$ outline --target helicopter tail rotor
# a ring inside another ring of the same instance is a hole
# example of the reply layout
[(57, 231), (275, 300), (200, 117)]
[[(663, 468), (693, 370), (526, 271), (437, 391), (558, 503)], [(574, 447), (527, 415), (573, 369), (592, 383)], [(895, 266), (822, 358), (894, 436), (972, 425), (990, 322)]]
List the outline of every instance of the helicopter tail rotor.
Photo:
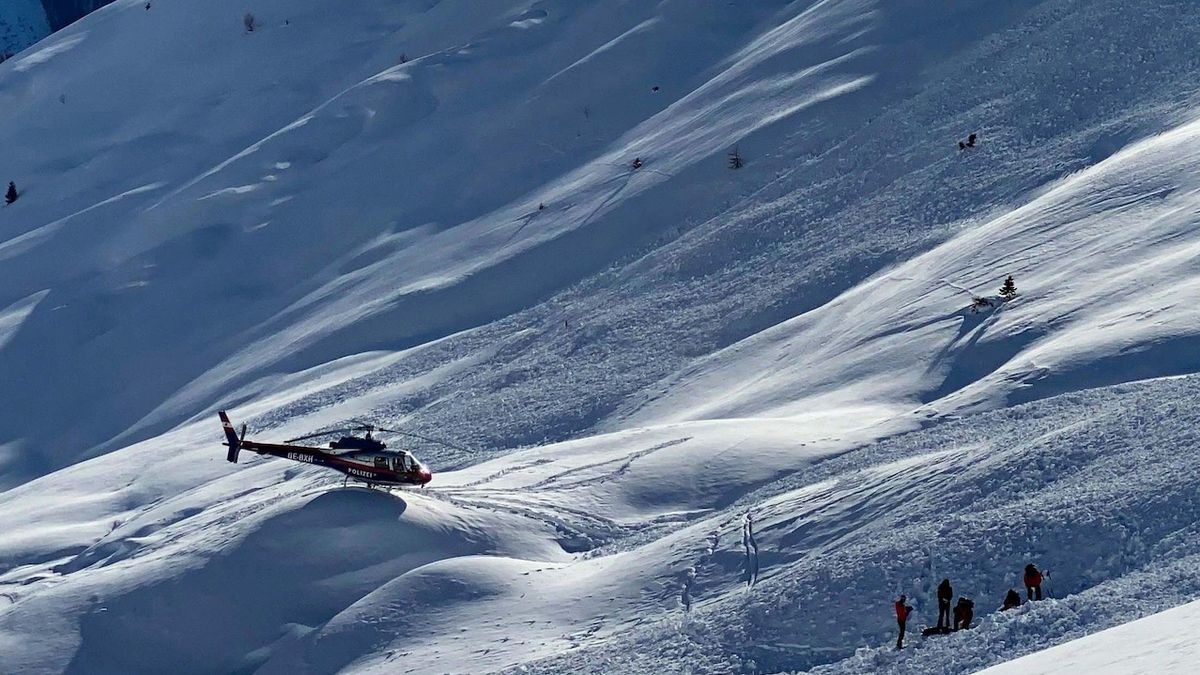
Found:
[(227, 441), (225, 444), (229, 449), (227, 455), (227, 461), (236, 463), (246, 432), (246, 427), (243, 423), (240, 439), (237, 434), (225, 411), (219, 411), (219, 415)]

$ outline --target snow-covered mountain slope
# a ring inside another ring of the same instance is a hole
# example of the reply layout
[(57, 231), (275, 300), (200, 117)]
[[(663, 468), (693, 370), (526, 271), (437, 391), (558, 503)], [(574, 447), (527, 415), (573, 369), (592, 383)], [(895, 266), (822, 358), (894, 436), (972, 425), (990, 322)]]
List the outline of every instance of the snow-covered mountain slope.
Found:
[[(186, 671), (336, 672), (480, 672), (520, 665), (530, 672), (681, 672), (774, 672), (832, 662), (829, 672), (966, 672), (1197, 597), (1196, 463), (1183, 449), (1195, 443), (1199, 379), (1189, 376), (1077, 393), (952, 421), (826, 459), (836, 449), (813, 441), (808, 452), (788, 458), (796, 471), (782, 480), (764, 480), (798, 430), (775, 425), (775, 454), (746, 441), (769, 436), (745, 422), (693, 423), (525, 451), (438, 478), (439, 488), (396, 496), (337, 488), (325, 474), (267, 459), (236, 471), (212, 455), (206, 424), (168, 439), (182, 453), (151, 474), (137, 470), (137, 456), (162, 456), (152, 446), (129, 449), (118, 473), (110, 455), (13, 490), (5, 495), (3, 560), (23, 560), (0, 580), (11, 604), (0, 616), (6, 667), (19, 671), (156, 672), (191, 664)], [(933, 620), (933, 587), (944, 574), (977, 603), (980, 625), (971, 632), (928, 641), (898, 654), (891, 649), (890, 597), (905, 590), (918, 607), (917, 627)], [(1050, 599), (1003, 615), (994, 608), (1030, 558), (1051, 571)], [(165, 480), (200, 486), (152, 497)]]
[(39, 0), (7, 0), (0, 4), (0, 54), (6, 58), (17, 53), (48, 35), (50, 30), (47, 16)]
[(1141, 672), (1162, 673), (1166, 675), (1191, 672), (1198, 656), (1195, 636), (1200, 629), (1200, 603), (1195, 602), (1120, 626), (983, 671), (987, 675), (1035, 675), (1062, 672), (1085, 672), (1112, 675)]
[[(414, 349), (376, 379), (383, 383), (469, 359), (476, 361), (379, 406), (390, 419), (414, 412), (428, 429), (451, 428), (478, 447), (503, 448), (619, 427), (627, 400), (700, 356), (820, 305), (879, 269), (949, 236), (965, 221), (1022, 199), (1029, 190), (1098, 159), (1186, 113), (1180, 94), (1192, 86), (1185, 58), (1144, 73), (1094, 54), (1091, 34), (1128, 12), (1116, 3), (1077, 8), (1057, 3), (924, 5), (835, 2), (706, 6), (584, 3), (493, 4), (483, 13), (472, 3), (267, 3), (255, 9), (262, 28), (246, 35), (237, 3), (142, 5), (118, 2), (51, 38), (40, 50), (6, 65), (0, 88), (7, 109), (0, 136), (14, 152), (8, 170), (26, 196), (5, 211), (1, 303), (17, 330), (0, 353), (0, 367), (17, 386), (0, 391), (0, 430), (24, 460), (4, 469), (16, 481), (160, 432), (213, 406), (251, 400), (274, 389), (275, 378), (357, 353)], [(1147, 36), (1172, 45), (1194, 25), (1185, 14)], [(955, 140), (976, 128), (986, 140), (975, 155), (958, 154)], [(751, 161), (744, 172), (726, 170), (724, 153), (734, 145)], [(1030, 72), (1028, 54), (1041, 48), (1057, 54), (1045, 71)], [(1130, 39), (1130, 60), (1160, 48)], [(1046, 105), (1087, 93), (1077, 111)], [(648, 170), (632, 173), (625, 164), (645, 155)], [(155, 373), (132, 386), (119, 386), (133, 373)], [(470, 395), (471, 406), (440, 403)]]
[[(239, 3), (115, 2), (0, 66), (0, 138), (22, 196), (0, 214), (0, 672), (785, 672), (789, 671), (966, 673), (1196, 598), (1196, 423), (1197, 180), (1194, 59), (1200, 7), (1180, 2), (687, 2), (260, 1), (249, 33)], [(251, 456), (227, 465), (213, 412), (226, 406), (260, 438), (279, 440), (358, 417), (457, 440), (470, 451), (417, 446), (436, 474), (430, 488), (391, 496), (348, 487), (318, 468)], [(894, 653), (890, 600), (905, 591), (928, 622), (931, 588), (945, 575), (978, 601), (979, 628)], [(1054, 598), (1001, 616), (992, 608), (1030, 559), (1053, 571)], [(1007, 273), (1015, 275), (1018, 297), (972, 313), (972, 296), (992, 296)], [(736, 146), (746, 166), (731, 171), (725, 154)], [(979, 147), (959, 152), (956, 141), (974, 131)]]

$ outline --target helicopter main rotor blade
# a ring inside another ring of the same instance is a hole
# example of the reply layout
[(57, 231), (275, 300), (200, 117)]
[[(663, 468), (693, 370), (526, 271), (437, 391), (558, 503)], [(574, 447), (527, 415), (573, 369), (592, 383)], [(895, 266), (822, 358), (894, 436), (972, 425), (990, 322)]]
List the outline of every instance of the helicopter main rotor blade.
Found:
[(377, 430), (382, 432), (411, 437), (430, 442), (442, 445), (447, 447), (465, 452), (472, 452), (470, 449), (439, 439), (410, 432), (383, 428), (377, 428)]
[(319, 437), (351, 432), (357, 430), (357, 428), (345, 427), (347, 428), (337, 428), (314, 433), (286, 440), (285, 443), (292, 443)]
[(361, 426), (358, 430), (367, 431), (375, 431), (411, 437), (437, 444), (465, 452), (473, 452), (469, 449), (443, 440), (409, 432), (381, 427), (361, 420), (353, 419), (350, 421)]

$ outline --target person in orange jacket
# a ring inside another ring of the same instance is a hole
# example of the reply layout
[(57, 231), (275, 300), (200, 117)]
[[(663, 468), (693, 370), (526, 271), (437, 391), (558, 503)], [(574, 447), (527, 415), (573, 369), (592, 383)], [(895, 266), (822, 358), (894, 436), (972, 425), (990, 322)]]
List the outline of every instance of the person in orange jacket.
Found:
[(896, 648), (903, 649), (903, 640), (905, 635), (907, 618), (913, 612), (913, 607), (907, 604), (906, 596), (902, 594), (894, 605), (899, 631)]
[(1023, 580), (1026, 587), (1028, 600), (1042, 600), (1042, 595), (1041, 586), (1043, 579), (1041, 572), (1031, 563), (1025, 567)]

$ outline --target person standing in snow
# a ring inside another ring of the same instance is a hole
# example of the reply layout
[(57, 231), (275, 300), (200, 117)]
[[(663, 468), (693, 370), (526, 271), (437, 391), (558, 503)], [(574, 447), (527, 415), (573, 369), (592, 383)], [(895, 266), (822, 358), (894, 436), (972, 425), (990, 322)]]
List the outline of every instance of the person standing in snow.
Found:
[(951, 625), (951, 604), (953, 597), (953, 589), (948, 579), (943, 579), (937, 588), (938, 611), (937, 628), (942, 628), (949, 629)]
[(1009, 589), (1005, 597), (1001, 611), (1003, 611), (1014, 608), (1019, 607), (1021, 603), (1019, 595), (1015, 590)]
[(1023, 577), (1023, 580), (1026, 587), (1028, 600), (1042, 600), (1042, 595), (1041, 586), (1043, 579), (1041, 572), (1031, 563), (1026, 566)]
[(896, 647), (898, 649), (902, 649), (906, 628), (906, 623), (907, 619), (913, 610), (913, 607), (907, 604), (906, 596), (902, 594), (894, 604), (899, 632)]
[(965, 629), (969, 629), (973, 618), (973, 601), (961, 596), (954, 608), (954, 630)]

